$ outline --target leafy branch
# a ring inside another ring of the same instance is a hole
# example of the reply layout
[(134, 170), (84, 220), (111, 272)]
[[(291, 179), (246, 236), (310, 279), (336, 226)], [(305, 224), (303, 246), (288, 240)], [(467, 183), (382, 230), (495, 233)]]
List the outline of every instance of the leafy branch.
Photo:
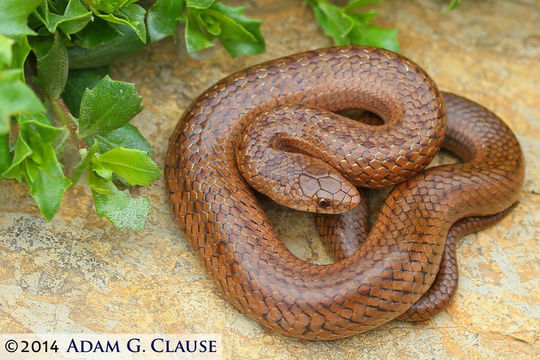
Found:
[[(260, 30), (261, 21), (251, 19), (243, 15), (243, 8), (231, 7), (214, 0), (156, 0), (148, 11), (132, 0), (1, 0), (0, 5), (0, 181), (6, 179), (26, 184), (44, 217), (50, 221), (59, 209), (65, 191), (79, 181), (86, 172), (86, 184), (91, 188), (97, 215), (107, 217), (118, 229), (143, 230), (151, 207), (147, 197), (133, 198), (127, 188), (135, 186), (148, 186), (162, 173), (152, 159), (153, 150), (137, 128), (128, 122), (142, 110), (141, 99), (132, 83), (112, 80), (108, 75), (108, 64), (120, 57), (138, 51), (147, 41), (157, 41), (169, 36), (176, 37), (176, 28), (182, 22), (186, 24), (185, 39), (188, 51), (195, 51), (214, 45), (212, 41), (217, 38), (231, 55), (254, 54), (264, 51), (265, 43)], [(68, 140), (78, 148), (80, 162), (72, 169), (65, 169), (61, 159)]]
[[(327, 0), (305, 0), (306, 3), (310, 5), (318, 22), (327, 36), (331, 37), (335, 45), (362, 45), (373, 46), (383, 48), (397, 52), (400, 52), (396, 29), (387, 29), (371, 23), (380, 14), (376, 11), (360, 11), (360, 9), (379, 3), (382, 0), (349, 0), (345, 6), (337, 6)], [(446, 10), (450, 11), (462, 4), (466, 0), (451, 0)]]
[(176, 37), (176, 27), (179, 22), (185, 22), (185, 42), (188, 52), (195, 52), (215, 45), (212, 40), (217, 38), (231, 56), (257, 54), (265, 51), (265, 41), (260, 30), (262, 21), (249, 18), (243, 15), (244, 7), (231, 7), (214, 0), (187, 0), (184, 5), (184, 0), (159, 0), (149, 9), (148, 18), (149, 33), (152, 41), (157, 41), (168, 36)]

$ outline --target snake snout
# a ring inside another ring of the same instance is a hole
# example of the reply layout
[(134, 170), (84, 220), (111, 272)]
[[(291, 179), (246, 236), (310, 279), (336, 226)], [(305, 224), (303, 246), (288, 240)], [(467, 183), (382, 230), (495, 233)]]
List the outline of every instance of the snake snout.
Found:
[(315, 204), (313, 204), (314, 210), (312, 211), (318, 213), (335, 214), (339, 214), (347, 212), (355, 208), (359, 204), (361, 199), (359, 194), (356, 188), (352, 187), (348, 192), (342, 191), (338, 193), (333, 195), (329, 194), (326, 190), (320, 190), (316, 199)]

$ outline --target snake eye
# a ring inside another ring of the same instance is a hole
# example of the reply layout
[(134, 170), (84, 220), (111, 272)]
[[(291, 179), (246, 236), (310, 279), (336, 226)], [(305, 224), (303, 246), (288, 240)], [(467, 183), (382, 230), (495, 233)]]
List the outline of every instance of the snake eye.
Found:
[(320, 201), (319, 199), (319, 204), (322, 208), (326, 208), (330, 206), (330, 202), (329, 201), (325, 199), (321, 199)]

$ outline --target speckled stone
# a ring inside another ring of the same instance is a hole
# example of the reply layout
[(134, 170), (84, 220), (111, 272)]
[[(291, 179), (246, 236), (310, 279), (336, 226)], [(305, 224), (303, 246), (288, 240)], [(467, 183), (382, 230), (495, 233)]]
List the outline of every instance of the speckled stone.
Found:
[[(457, 11), (443, 12), (447, 2), (434, 0), (386, 1), (374, 7), (381, 11), (380, 25), (398, 28), (402, 53), (422, 65), (442, 89), (464, 95), (486, 106), (502, 117), (517, 134), (524, 150), (527, 164), (526, 179), (519, 206), (499, 224), (483, 232), (465, 237), (458, 245), (460, 281), (456, 296), (447, 309), (429, 321), (417, 323), (394, 321), (376, 330), (346, 339), (328, 342), (312, 342), (285, 337), (262, 327), (237, 311), (224, 297), (210, 279), (178, 230), (169, 211), (163, 178), (148, 188), (133, 191), (138, 195), (149, 195), (153, 210), (146, 231), (139, 233), (120, 232), (94, 214), (90, 191), (82, 184), (69, 189), (58, 215), (49, 224), (41, 216), (24, 186), (3, 182), (0, 186), (0, 332), (92, 332), (171, 333), (194, 332), (223, 333), (224, 359), (338, 359), (377, 358), (422, 359), (445, 358), (490, 359), (503, 358), (528, 359), (540, 356), (539, 334), (540, 328), (540, 160), (540, 3), (536, 0), (468, 0)], [(258, 56), (230, 58), (220, 46), (187, 56), (182, 44), (175, 44), (170, 40), (150, 45), (138, 55), (113, 66), (113, 78), (134, 82), (146, 107), (134, 121), (156, 149), (156, 161), (163, 167), (168, 137), (182, 112), (200, 92), (227, 74), (263, 60), (332, 44), (319, 29), (310, 10), (300, 1), (274, 0), (244, 1), (250, 16), (264, 19), (263, 32), (267, 39), (268, 51)], [(311, 215), (288, 210), (267, 201), (264, 206), (285, 242), (298, 257), (317, 263), (327, 263), (331, 260), (319, 242)], [(376, 211), (385, 192), (374, 193), (370, 207)], [(454, 161), (451, 156), (443, 155), (438, 161)]]

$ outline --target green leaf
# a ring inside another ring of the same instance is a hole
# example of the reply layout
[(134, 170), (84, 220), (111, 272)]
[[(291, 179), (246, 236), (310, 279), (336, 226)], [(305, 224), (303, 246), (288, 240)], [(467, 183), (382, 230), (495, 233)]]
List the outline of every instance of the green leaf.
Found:
[(316, 1), (311, 1), (314, 13), (317, 20), (323, 29), (325, 35), (332, 37), (335, 45), (348, 45), (351, 43), (347, 35), (351, 31), (354, 26), (354, 20), (346, 14), (344, 10), (324, 0), (320, 0)]
[(134, 85), (129, 83), (111, 80), (109, 76), (105, 76), (93, 89), (88, 89), (84, 92), (81, 103), (79, 119), (79, 133), (80, 137), (85, 138), (89, 136), (102, 135), (108, 132), (121, 127), (142, 110), (141, 98), (136, 92)]
[(97, 141), (98, 150), (101, 154), (120, 146), (130, 149), (137, 149), (147, 153), (153, 158), (154, 153), (152, 148), (136, 127), (130, 124), (127, 124), (122, 127), (107, 133), (103, 135), (99, 135), (94, 137), (87, 137), (86, 142), (90, 145), (95, 145)]
[(151, 207), (150, 202), (147, 197), (136, 198), (132, 198), (127, 191), (116, 190), (115, 194), (109, 195), (101, 194), (96, 191), (92, 191), (97, 215), (101, 217), (105, 216), (117, 229), (122, 230), (128, 229), (135, 231), (142, 231), (145, 226), (147, 217), (151, 211)]
[(21, 74), (21, 80), (25, 81), (24, 72), (24, 64), (29, 53), (31, 49), (28, 41), (27, 36), (16, 36), (12, 38), (15, 42), (12, 48), (12, 67), (19, 70)]
[(377, 0), (351, 0), (345, 7), (341, 7), (334, 5), (326, 0), (307, 0), (313, 9), (316, 20), (318, 21), (326, 35), (331, 37), (336, 45), (348, 45), (352, 44), (374, 46), (385, 48), (396, 52), (400, 51), (399, 44), (397, 40), (397, 31), (393, 29), (385, 29), (373, 24), (368, 23), (378, 15), (376, 11), (357, 12), (354, 10), (380, 2)]
[(147, 217), (151, 210), (149, 199), (145, 197), (135, 199), (130, 196), (128, 191), (119, 191), (112, 181), (103, 178), (97, 175), (94, 171), (90, 171), (88, 175), (88, 183), (92, 190), (96, 211), (99, 217), (105, 216), (117, 229), (121, 230), (128, 229), (136, 231), (140, 231), (144, 229)]
[(118, 9), (138, 0), (83, 0), (88, 6), (94, 10), (107, 13), (112, 13)]
[(257, 54), (265, 51), (265, 40), (260, 31), (261, 21), (252, 19), (243, 15), (244, 7), (231, 7), (217, 1), (215, 2), (195, 2), (198, 7), (190, 6), (190, 2), (187, 3), (188, 9), (186, 17), (186, 28), (185, 35), (186, 45), (188, 52), (194, 52), (214, 45), (210, 39), (217, 37), (228, 52), (233, 57), (244, 54)]
[[(256, 42), (255, 37), (248, 31), (238, 23), (229, 17), (219, 12), (212, 9), (204, 11), (205, 17), (209, 19), (204, 23), (206, 27), (209, 25), (214, 28), (216, 23), (220, 24), (221, 31), (219, 31), (220, 36), (219, 36), (221, 43), (228, 42), (234, 43), (249, 42)], [(209, 22), (210, 18), (214, 20), (213, 22)]]
[(85, 6), (83, 6), (80, 0), (69, 0), (69, 1), (62, 16), (52, 12), (49, 15), (49, 21), (46, 25), (50, 33), (55, 33), (58, 26), (68, 36), (81, 30), (89, 23), (92, 18), (92, 12), (88, 10)]
[(147, 20), (148, 33), (152, 42), (158, 41), (168, 36), (172, 35), (176, 42), (177, 38), (177, 34), (176, 30), (179, 19), (182, 15), (185, 5), (183, 0), (157, 0), (148, 11)]
[(45, 108), (32, 90), (25, 84), (21, 81), (8, 82), (0, 83), (0, 134), (6, 134), (9, 130), (9, 122), (10, 116), (21, 114), (34, 114), (44, 112)]
[(56, 100), (59, 97), (63, 90), (68, 76), (69, 64), (68, 52), (63, 42), (58, 34), (55, 34), (52, 45), (47, 52), (43, 52), (38, 47), (34, 48), (34, 52), (36, 53), (38, 74), (36, 81), (36, 83), (52, 100)]
[(10, 66), (12, 61), (12, 46), (14, 42), (15, 41), (11, 39), (2, 35), (0, 35), (0, 69), (2, 66)]
[[(86, 49), (91, 49), (98, 46), (110, 43), (125, 35), (118, 29), (116, 24), (111, 24), (106, 21), (96, 17), (82, 30), (74, 35), (74, 43), (79, 46), (83, 47)], [(128, 27), (135, 36), (136, 34)], [(137, 40), (140, 41), (137, 36)]]
[(33, 182), (38, 177), (39, 169), (38, 164), (35, 162), (31, 158), (24, 161), (21, 165), (21, 173), (24, 178), (23, 183), (26, 179), (26, 184)]
[(47, 220), (51, 220), (59, 208), (65, 190), (71, 185), (71, 181), (63, 175), (62, 166), (56, 156), (53, 146), (49, 143), (42, 142), (35, 134), (31, 143), (34, 153), (38, 153), (41, 161), (37, 166), (37, 174), (34, 176), (28, 176), (27, 180), (31, 195), (33, 196), (41, 212)]
[(32, 12), (43, 0), (0, 0), (0, 34), (9, 36), (18, 35), (32, 35), (36, 34), (27, 26), (27, 18)]
[(127, 5), (116, 10), (114, 14), (105, 14), (97, 13), (97, 16), (109, 22), (130, 26), (136, 33), (142, 42), (146, 44), (146, 28), (144, 20), (146, 14), (146, 10), (140, 6), (135, 4)]
[(195, 52), (206, 48), (214, 46), (214, 45), (206, 36), (198, 26), (197, 23), (196, 13), (189, 11), (186, 16), (185, 38), (186, 48), (189, 53)]
[(0, 70), (0, 82), (11, 82), (16, 81), (21, 79), (22, 75), (21, 71), (18, 69), (8, 69), (6, 70)]
[(399, 44), (397, 38), (397, 30), (393, 29), (387, 29), (381, 28), (376, 25), (369, 24), (362, 27), (357, 37), (355, 34), (356, 28), (352, 33), (353, 44), (373, 46), (387, 49), (396, 52), (400, 52)]
[(214, 2), (215, 4), (215, 0), (187, 0), (186, 4), (188, 8), (202, 9), (206, 9), (210, 7)]
[[(150, 145), (140, 133), (136, 127), (130, 124), (127, 124), (122, 127), (106, 134), (93, 137), (89, 137), (85, 140), (89, 145), (96, 146), (97, 143), (99, 153), (104, 153), (120, 146), (126, 148), (137, 149), (149, 154), (150, 158), (153, 157), (153, 150)], [(114, 174), (113, 179), (118, 181), (127, 186), (131, 185), (126, 180)]]
[(64, 176), (61, 165), (57, 158), (52, 143), (54, 136), (60, 129), (54, 130), (48, 121), (42, 114), (35, 117), (20, 115), (19, 131), (15, 146), (14, 156), (10, 166), (3, 174), (3, 178), (12, 178), (20, 181), (25, 180), (40, 210), (47, 220), (51, 220), (59, 207), (65, 190), (71, 185), (71, 181)]
[[(114, 25), (126, 35), (118, 37), (113, 40), (98, 46), (93, 47), (89, 49), (81, 47), (70, 47), (68, 51), (70, 62), (71, 69), (90, 68), (99, 67), (110, 64), (114, 61), (118, 59), (134, 53), (141, 49), (144, 45), (135, 32), (130, 27), (122, 25)], [(95, 35), (100, 36), (99, 33)], [(85, 45), (91, 45), (89, 43)]]
[(348, 2), (348, 3), (345, 7), (345, 11), (350, 12), (354, 10), (368, 6), (379, 3), (381, 1), (379, 0), (352, 0)]
[(146, 186), (150, 185), (153, 180), (157, 179), (162, 172), (150, 158), (147, 153), (136, 149), (129, 149), (121, 147), (117, 147), (105, 153), (95, 155), (96, 160), (107, 168), (111, 169), (114, 173), (126, 180), (131, 185), (142, 185)]
[(213, 17), (216, 21), (220, 23), (221, 31), (219, 35), (220, 42), (233, 57), (240, 55), (251, 55), (260, 53), (265, 51), (265, 41), (260, 30), (262, 21), (249, 18), (243, 14), (245, 7), (230, 7), (218, 1), (213, 4), (210, 9), (204, 11), (203, 14)]
[(50, 173), (40, 168), (34, 181), (29, 184), (30, 192), (37, 204), (41, 212), (47, 220), (51, 220), (57, 212), (62, 200), (65, 190), (71, 186), (71, 181), (59, 173)]
[(13, 158), (10, 165), (7, 170), (5, 170), (1, 177), (15, 179), (21, 182), (21, 165), (26, 158), (32, 154), (32, 150), (23, 137), (20, 132), (15, 143), (15, 149)]
[(90, 164), (90, 170), (88, 174), (87, 181), (88, 185), (92, 188), (92, 190), (100, 194), (107, 195), (111, 195), (115, 194), (118, 190), (114, 184), (110, 179), (113, 177), (105, 178), (100, 175), (95, 170), (94, 164)]
[[(228, 27), (224, 27), (224, 23), (221, 23), (221, 32), (219, 39), (227, 51), (234, 57), (238, 55), (253, 55), (261, 53), (266, 50), (266, 44), (263, 36), (261, 32), (261, 27), (262, 21), (249, 18), (243, 14), (245, 9), (243, 6), (237, 7), (228, 6), (218, 1), (212, 5), (212, 9), (221, 13), (232, 20), (236, 25), (241, 27), (252, 36), (244, 37), (244, 40), (234, 40), (234, 36), (229, 32)], [(250, 38), (255, 40), (250, 40)]]
[(92, 165), (91, 166), (93, 171), (102, 178), (108, 180), (112, 180), (113, 178), (113, 171), (94, 157), (93, 161), (91, 161)]
[(42, 142), (51, 143), (58, 138), (63, 136), (65, 129), (53, 126), (44, 114), (37, 114), (31, 115), (21, 114), (18, 119), (18, 123), (20, 128), (20, 132), (29, 131), (38, 133)]
[(359, 12), (349, 14), (352, 18), (363, 24), (367, 24), (372, 20), (378, 16), (378, 12), (376, 11), (365, 11), (367, 12), (363, 12), (357, 13)]
[[(49, 1), (43, 1), (35, 10), (32, 15), (44, 25), (47, 25), (49, 22)], [(35, 29), (38, 26), (34, 26)]]
[(446, 10), (447, 12), (452, 10), (456, 8), (461, 5), (464, 1), (465, 0), (451, 0), (451, 1)]
[(62, 97), (65, 103), (70, 110), (73, 116), (78, 117), (82, 96), (87, 88), (93, 88), (102, 78), (106, 73), (107, 68), (97, 68), (95, 69), (73, 69), (69, 71), (67, 80)]
[[(65, 189), (69, 186), (69, 182), (64, 182), (62, 178), (50, 174), (43, 170), (38, 169), (37, 165), (33, 164), (34, 165), (30, 168), (35, 171), (34, 177), (31, 181), (28, 179), (28, 185), (32, 196), (36, 202), (41, 212), (47, 220), (51, 220), (57, 212), (61, 202)], [(31, 177), (29, 169), (26, 169), (26, 179)]]
[(197, 18), (197, 22), (202, 25), (202, 26), (206, 31), (208, 33), (213, 36), (219, 36), (221, 32), (221, 26), (219, 22), (215, 20), (212, 16), (208, 16), (207, 14), (198, 14)]
[(124, 19), (128, 21), (128, 25), (135, 31), (143, 43), (146, 43), (146, 27), (145, 22), (146, 10), (142, 7), (136, 4), (132, 4), (118, 9), (116, 13), (123, 17)]

